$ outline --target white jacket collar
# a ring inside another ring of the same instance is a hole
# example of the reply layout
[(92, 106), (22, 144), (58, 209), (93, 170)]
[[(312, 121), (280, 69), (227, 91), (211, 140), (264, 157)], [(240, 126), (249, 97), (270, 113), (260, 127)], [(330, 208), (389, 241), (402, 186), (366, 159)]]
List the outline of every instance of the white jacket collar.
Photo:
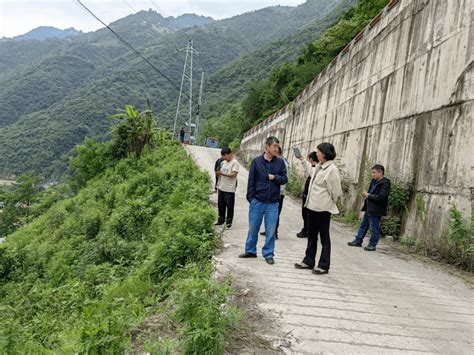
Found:
[(323, 170), (324, 170), (331, 165), (335, 163), (334, 162), (333, 160), (330, 160), (324, 163), (325, 164), (320, 165)]

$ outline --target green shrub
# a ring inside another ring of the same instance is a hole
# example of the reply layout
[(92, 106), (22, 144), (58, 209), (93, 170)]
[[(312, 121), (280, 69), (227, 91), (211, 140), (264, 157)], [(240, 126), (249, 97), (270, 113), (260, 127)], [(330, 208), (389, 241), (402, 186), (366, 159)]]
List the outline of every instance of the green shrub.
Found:
[(404, 236), (400, 242), (406, 246), (414, 249), (415, 252), (420, 252), (439, 261), (443, 261), (465, 270), (472, 271), (474, 264), (474, 218), (471, 216), (470, 224), (465, 223), (462, 213), (453, 205), (449, 212), (449, 218), (445, 232), (438, 236), (434, 236), (426, 237), (420, 236), (416, 238), (409, 236)]
[(195, 265), (189, 265), (182, 273), (174, 286), (170, 301), (173, 310), (172, 317), (181, 325), (180, 332), (182, 340), (182, 349), (185, 354), (223, 354), (224, 336), (231, 330), (231, 326), (238, 320), (238, 312), (236, 308), (228, 305), (228, 299), (232, 293), (231, 288), (224, 282), (220, 282), (210, 277), (210, 270), (203, 270)]
[(341, 222), (351, 226), (358, 226), (359, 222), (359, 213), (357, 213), (353, 211), (347, 211), (342, 214), (335, 216), (335, 220), (339, 222)]
[(450, 217), (449, 222), (449, 230), (447, 234), (447, 237), (449, 249), (449, 261), (454, 264), (472, 271), (473, 258), (474, 254), (473, 255), (474, 236), (472, 232), (472, 215), (471, 218), (471, 225), (467, 225), (464, 221), (462, 213), (453, 205), (449, 212)]
[(240, 148), (241, 140), (238, 138), (234, 138), (234, 140), (231, 140), (233, 141), (229, 143), (229, 148), (234, 152), (235, 152)]
[(76, 190), (86, 185), (86, 182), (105, 170), (110, 163), (110, 160), (107, 156), (108, 149), (107, 145), (111, 143), (99, 143), (90, 138), (86, 138), (83, 144), (78, 145), (76, 149), (77, 153), (76, 157), (70, 159), (70, 163), (75, 171), (75, 177), (70, 179), (70, 185)]
[(99, 232), (102, 223), (100, 210), (96, 209), (88, 209), (82, 214), (81, 219), (82, 231), (85, 237), (89, 239), (96, 237)]
[(403, 237), (402, 235), (401, 242), (402, 244), (408, 247), (414, 247), (416, 244), (417, 239), (413, 237), (410, 235), (404, 235)]
[(400, 232), (401, 224), (401, 220), (399, 216), (390, 216), (388, 217), (383, 217), (381, 223), (381, 229), (382, 235), (389, 236), (398, 236)]
[(407, 210), (407, 206), (410, 199), (412, 195), (414, 189), (412, 183), (408, 182), (403, 182), (396, 178), (391, 178), (391, 188), (390, 193), (388, 198), (388, 202), (390, 210), (396, 215), (400, 215), (402, 213)]
[[(190, 264), (208, 270), (217, 243), (212, 225), (216, 214), (208, 204), (209, 176), (200, 172), (181, 147), (163, 136), (157, 139), (158, 148), (141, 152), (140, 158), (127, 157), (105, 168), (96, 160), (98, 154), (89, 157), (97, 164), (91, 170), (83, 169), (83, 187), (78, 189), (77, 195), (55, 203), (41, 215), (9, 236), (6, 242), (0, 246), (0, 353), (122, 353), (130, 350), (133, 330), (142, 325), (144, 319), (160, 310), (160, 304), (168, 295), (174, 282), (185, 290), (184, 281), (180, 283), (176, 273)], [(181, 327), (193, 330), (183, 335), (183, 342), (201, 344), (211, 338), (209, 348), (222, 349), (222, 329), (228, 314), (214, 312), (217, 303), (195, 303), (210, 309), (201, 311), (212, 316), (211, 323), (202, 322), (186, 323)], [(192, 283), (199, 295), (208, 282), (213, 300), (225, 303), (226, 299), (207, 271)], [(189, 305), (180, 305), (190, 298), (176, 298), (175, 306), (187, 310)], [(201, 335), (193, 339), (192, 331)], [(186, 291), (192, 292), (188, 285)]]
[(297, 174), (295, 170), (296, 169), (290, 169), (288, 176), (288, 180), (287, 189), (293, 196), (300, 197), (302, 196), (303, 188), (303, 184), (300, 178)]

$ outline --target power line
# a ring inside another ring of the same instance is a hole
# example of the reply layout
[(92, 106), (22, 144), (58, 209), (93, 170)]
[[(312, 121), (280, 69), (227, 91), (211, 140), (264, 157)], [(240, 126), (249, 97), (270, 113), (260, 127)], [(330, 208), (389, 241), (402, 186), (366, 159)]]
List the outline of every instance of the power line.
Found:
[(133, 13), (137, 13), (137, 12), (126, 0), (122, 0), (126, 5), (128, 7), (132, 10)]
[[(180, 38), (184, 41), (188, 42), (191, 40), (191, 36), (187, 36), (184, 32), (183, 34), (183, 29), (176, 29), (174, 33), (173, 34)], [(150, 0), (151, 3), (159, 15), (160, 14), (163, 18), (165, 15), (162, 9), (160, 8), (154, 0)], [(203, 73), (205, 69), (205, 67), (197, 55), (194, 59), (194, 60)], [(175, 43), (169, 43), (175, 47), (175, 53), (177, 54), (181, 51), (183, 51), (183, 48), (179, 48)], [(196, 51), (195, 53), (197, 54), (201, 53)], [(185, 96), (189, 97), (185, 92)], [(200, 105), (198, 101), (198, 103), (197, 102), (199, 108)], [(196, 103), (195, 99), (194, 101), (193, 99), (194, 103)], [(179, 104), (179, 99), (178, 101), (178, 106)]]
[[(79, 0), (75, 0), (78, 5), (79, 5), (116, 36), (119, 40), (121, 42), (139, 57), (143, 60), (154, 70), (164, 78), (174, 87), (180, 92), (180, 87), (171, 79), (167, 76), (161, 71), (152, 63), (144, 56), (139, 52), (128, 42), (123, 38), (108, 25), (103, 21), (96, 15), (86, 6)], [(191, 99), (185, 92), (184, 95)]]
[(150, 1), (157, 11), (162, 17), (165, 17), (166, 15), (162, 9), (161, 10), (159, 6), (158, 6), (154, 0), (150, 0)]

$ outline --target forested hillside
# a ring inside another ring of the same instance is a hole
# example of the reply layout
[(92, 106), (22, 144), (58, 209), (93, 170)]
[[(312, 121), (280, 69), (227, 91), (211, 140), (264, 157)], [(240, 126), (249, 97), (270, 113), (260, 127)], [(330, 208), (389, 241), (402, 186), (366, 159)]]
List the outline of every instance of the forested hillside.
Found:
[[(228, 103), (221, 105), (219, 101), (226, 101), (226, 95), (221, 100), (217, 97), (210, 102), (219, 108), (212, 110), (218, 113), (215, 117), (210, 113), (211, 118), (207, 120), (201, 132), (201, 139), (207, 136), (217, 137), (223, 145), (237, 146), (244, 132), (254, 125), (289, 103), (300, 93), (349, 42), (360, 31), (365, 27), (374, 16), (378, 14), (387, 3), (387, 0), (359, 0), (355, 5), (344, 12), (342, 16), (315, 41), (310, 41), (299, 54), (296, 60), (287, 62), (275, 67), (270, 71), (265, 71), (264, 75), (256, 76), (253, 82), (249, 83), (242, 98), (242, 92), (234, 91), (234, 100), (228, 98)], [(264, 67), (262, 62), (255, 58), (252, 62)], [(234, 70), (240, 70), (241, 66), (236, 66)], [(238, 90), (243, 87), (237, 85)]]
[(235, 60), (224, 67), (215, 73), (207, 80), (206, 87), (206, 104), (204, 108), (204, 116), (207, 118), (219, 117), (228, 109), (230, 105), (235, 103), (242, 99), (250, 84), (267, 78), (275, 68), (279, 67), (283, 63), (290, 63), (295, 61), (300, 54), (301, 50), (309, 43), (318, 38), (322, 32), (335, 22), (347, 8), (356, 2), (356, 0), (344, 0), (346, 1), (331, 2), (331, 10), (326, 15), (315, 20), (306, 25), (303, 29), (289, 36), (283, 33), (281, 38)]
[[(87, 136), (99, 136), (105, 134), (108, 123), (102, 119), (123, 102), (143, 105), (145, 96), (150, 98), (158, 120), (169, 126), (177, 96), (177, 90), (120, 44), (105, 28), (93, 33), (84, 34), (63, 40), (50, 40), (43, 42), (49, 50), (37, 46), (38, 41), (0, 41), (0, 53), (7, 53), (2, 59), (4, 70), (0, 77), (0, 104), (2, 108), (0, 116), (0, 140), (5, 143), (0, 146), (0, 176), (13, 176), (26, 171), (35, 170), (46, 176), (60, 176), (64, 174), (70, 149)], [(179, 83), (184, 57), (180, 50), (192, 37), (196, 49), (202, 53), (195, 61), (196, 74), (205, 71), (209, 77), (234, 60), (286, 35), (315, 30), (315, 37), (326, 22), (317, 22), (333, 11), (336, 5), (349, 2), (347, 0), (329, 1), (312, 0), (298, 7), (272, 7), (220, 21), (186, 15), (176, 19), (172, 24), (154, 11), (142, 11), (113, 23), (112, 27), (143, 53), (175, 82)], [(244, 85), (247, 80), (245, 69), (239, 78), (225, 86), (226, 79), (221, 81), (222, 92), (240, 82)], [(26, 53), (35, 60), (15, 60), (10, 50)], [(304, 39), (296, 37), (293, 43), (302, 47)], [(181, 29), (184, 25), (197, 24), (207, 26)], [(278, 61), (276, 55), (283, 58), (279, 51), (266, 62)], [(37, 54), (28, 53), (29, 42)]]

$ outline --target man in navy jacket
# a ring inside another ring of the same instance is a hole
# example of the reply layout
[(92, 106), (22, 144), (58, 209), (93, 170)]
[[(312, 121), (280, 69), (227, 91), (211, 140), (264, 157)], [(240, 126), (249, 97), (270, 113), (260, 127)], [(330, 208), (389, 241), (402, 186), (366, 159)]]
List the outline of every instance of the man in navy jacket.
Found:
[(350, 246), (361, 247), (364, 238), (370, 226), (371, 236), (368, 247), (363, 248), (368, 251), (375, 251), (379, 238), (381, 217), (387, 215), (388, 198), (391, 186), (390, 180), (384, 177), (384, 166), (378, 164), (372, 167), (372, 179), (368, 191), (364, 193), (364, 205), (362, 209), (365, 213), (358, 232), (355, 239), (347, 244)]
[(265, 219), (265, 225), (266, 237), (264, 245), (262, 249), (262, 254), (268, 264), (274, 264), (274, 259), (275, 231), (278, 218), (278, 211), (280, 196), (280, 187), (288, 182), (286, 167), (283, 159), (278, 158), (279, 140), (273, 136), (267, 138), (265, 145), (265, 153), (253, 160), (250, 167), (247, 191), (247, 199), (250, 203), (249, 212), (249, 230), (244, 253), (238, 256), (242, 258), (248, 258), (257, 257), (256, 248), (258, 240), (258, 236), (263, 217)]

